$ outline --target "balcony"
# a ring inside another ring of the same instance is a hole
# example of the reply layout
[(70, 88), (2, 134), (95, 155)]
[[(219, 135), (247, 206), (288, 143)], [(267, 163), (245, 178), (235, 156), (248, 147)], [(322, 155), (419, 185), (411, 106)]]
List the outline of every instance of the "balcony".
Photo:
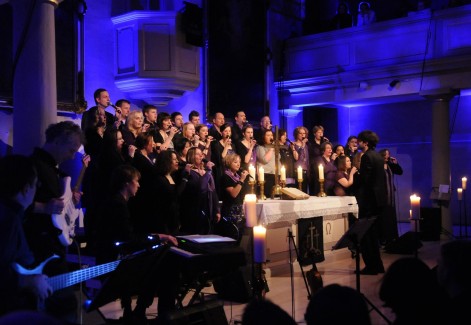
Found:
[(187, 91), (194, 91), (200, 83), (200, 48), (185, 43), (184, 35), (179, 28), (179, 16), (177, 12), (147, 11), (134, 11), (112, 18), (115, 32), (115, 61), (114, 68), (115, 82), (118, 88), (124, 92), (130, 100), (141, 100), (159, 106), (165, 106), (173, 99), (181, 96)]
[(278, 89), (285, 103), (292, 108), (308, 106), (337, 106), (352, 107), (358, 105), (416, 100), (421, 100), (424, 94), (451, 90), (465, 90), (471, 88), (471, 32), (471, 5), (432, 12), (428, 10), (411, 13), (409, 17), (376, 23), (369, 26), (355, 27), (319, 34), (305, 36), (288, 40), (287, 43), (285, 80)]

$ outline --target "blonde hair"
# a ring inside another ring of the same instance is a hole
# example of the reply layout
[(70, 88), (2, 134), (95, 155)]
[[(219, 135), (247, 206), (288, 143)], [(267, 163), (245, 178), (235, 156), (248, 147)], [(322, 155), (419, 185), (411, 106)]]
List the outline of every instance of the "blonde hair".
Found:
[(238, 159), (240, 159), (240, 156), (238, 154), (234, 153), (228, 153), (224, 159), (224, 163), (226, 168), (230, 168), (232, 163)]
[[(186, 132), (188, 131), (188, 127), (191, 125), (192, 126), (194, 126), (194, 124), (190, 122), (187, 122), (183, 124), (182, 132), (184, 137), (186, 137)], [(196, 133), (196, 127), (195, 129), (195, 135)]]
[(136, 110), (132, 111), (131, 111), (128, 116), (126, 122), (127, 128), (133, 133), (137, 135), (141, 130), (135, 129), (132, 127), (132, 123), (131, 122), (135, 117), (136, 115), (140, 115), (142, 119), (144, 118), (143, 115), (142, 111)]

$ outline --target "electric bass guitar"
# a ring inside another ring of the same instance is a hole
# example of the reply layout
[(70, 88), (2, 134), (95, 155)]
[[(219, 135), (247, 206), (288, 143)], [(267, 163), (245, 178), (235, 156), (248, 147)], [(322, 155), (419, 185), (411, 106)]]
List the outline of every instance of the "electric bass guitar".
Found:
[[(46, 278), (53, 291), (59, 290), (96, 277), (106, 274), (115, 270), (121, 261), (120, 259), (109, 263), (86, 268), (68, 273), (62, 274)], [(58, 255), (53, 255), (41, 263), (34, 269), (27, 269), (16, 263), (11, 264), (13, 268), (18, 274), (25, 275), (38, 275), (43, 273), (43, 269), (48, 262), (54, 259), (59, 259)]]
[(62, 179), (63, 183), (64, 193), (61, 198), (64, 200), (64, 208), (61, 214), (52, 214), (52, 222), (55, 227), (62, 231), (60, 235), (58, 236), (59, 240), (63, 246), (68, 246), (72, 243), (75, 236), (75, 228), (76, 220), (83, 218), (83, 210), (76, 207), (73, 201), (73, 191), (79, 191), (87, 167), (90, 161), (90, 155), (85, 155), (82, 159), (83, 165), (75, 186), (72, 192), (71, 187), (71, 177), (67, 176)]

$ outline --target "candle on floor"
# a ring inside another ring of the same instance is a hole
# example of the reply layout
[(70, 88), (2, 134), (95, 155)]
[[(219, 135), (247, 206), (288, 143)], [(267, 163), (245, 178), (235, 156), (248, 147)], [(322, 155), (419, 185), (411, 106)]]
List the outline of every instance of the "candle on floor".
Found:
[(420, 218), (420, 196), (419, 198), (416, 194), (412, 194), (414, 195), (410, 196), (411, 206), (412, 213), (411, 215), (411, 219), (419, 220)]
[(286, 181), (286, 170), (285, 166), (281, 166), (280, 173), (280, 180), (282, 181)]
[(465, 190), (466, 190), (467, 184), (467, 177), (463, 177), (462, 180), (462, 189)]
[(254, 261), (257, 263), (265, 263), (266, 261), (266, 228), (262, 226), (256, 226), (253, 228), (254, 244)]
[(244, 198), (244, 209), (246, 220), (246, 226), (249, 227), (253, 227), (257, 225), (256, 207), (256, 203), (257, 199), (255, 194), (246, 194)]
[(463, 189), (461, 188), (457, 188), (457, 192), (458, 200), (461, 201), (462, 199)]

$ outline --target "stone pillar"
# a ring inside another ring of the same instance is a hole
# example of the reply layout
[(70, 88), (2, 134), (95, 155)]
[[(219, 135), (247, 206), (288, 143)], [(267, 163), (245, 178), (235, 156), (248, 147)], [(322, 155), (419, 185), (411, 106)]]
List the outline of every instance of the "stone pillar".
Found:
[(32, 152), (33, 147), (42, 145), (45, 140), (44, 130), (51, 124), (57, 122), (57, 96), (56, 73), (55, 32), (54, 10), (62, 0), (10, 0), (13, 10), (13, 57), (18, 56), (13, 84), (13, 103), (14, 107), (13, 130), (13, 149), (15, 153), (28, 154)]
[[(426, 95), (425, 93), (420, 94), (432, 101), (432, 153), (431, 157), (432, 161), (432, 186), (437, 188), (442, 184), (451, 186), (450, 171), (450, 143), (449, 120), (449, 102), (455, 95), (455, 91), (442, 89), (440, 90), (428, 91)], [(449, 206), (449, 202), (443, 202), (443, 204), (439, 204), (441, 211), (441, 225), (443, 230), (447, 233), (453, 234), (453, 224)]]

